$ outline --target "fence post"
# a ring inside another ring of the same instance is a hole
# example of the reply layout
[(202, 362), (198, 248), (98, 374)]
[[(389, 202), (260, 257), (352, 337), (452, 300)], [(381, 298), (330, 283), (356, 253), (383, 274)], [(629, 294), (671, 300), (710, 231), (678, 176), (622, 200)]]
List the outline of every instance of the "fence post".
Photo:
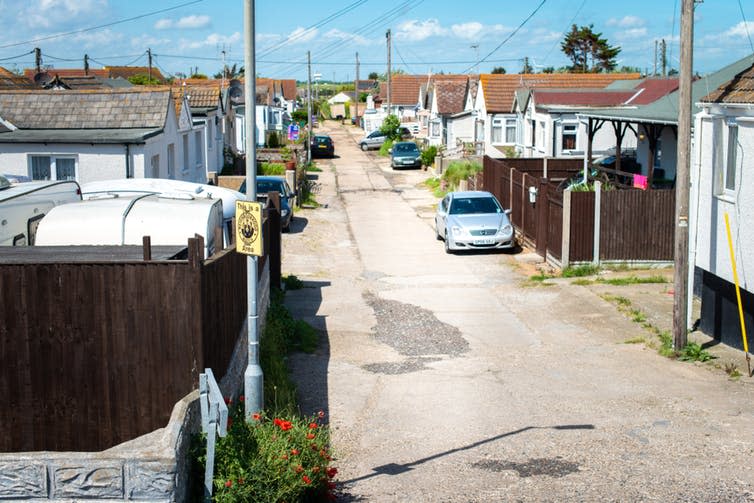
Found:
[(570, 243), (571, 221), (571, 190), (569, 188), (563, 191), (563, 204), (562, 227), (561, 265), (561, 269), (564, 269), (568, 267), (570, 262)]
[(151, 237), (149, 236), (143, 236), (143, 260), (146, 261), (150, 261), (152, 260), (151, 247)]
[(543, 159), (543, 178), (548, 178), (548, 158), (546, 155)]
[(601, 191), (602, 183), (599, 181), (595, 181), (595, 196), (594, 219), (593, 263), (598, 266), (600, 262), (600, 227), (601, 223), (600, 219), (601, 213)]
[(537, 252), (541, 254), (543, 258), (547, 258), (547, 249), (549, 229), (549, 180), (542, 177), (539, 181), (538, 195), (537, 222), (537, 239), (536, 246)]

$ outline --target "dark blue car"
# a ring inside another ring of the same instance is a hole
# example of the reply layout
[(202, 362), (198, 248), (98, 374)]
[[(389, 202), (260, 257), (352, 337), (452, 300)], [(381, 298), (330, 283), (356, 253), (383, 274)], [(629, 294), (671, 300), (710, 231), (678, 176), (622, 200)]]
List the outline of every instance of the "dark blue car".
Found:
[[(257, 176), (257, 200), (266, 204), (267, 200), (267, 196), (269, 192), (277, 192), (280, 194), (281, 208), (281, 223), (283, 231), (286, 232), (290, 230), (290, 224), (293, 218), (293, 199), (296, 195), (287, 182), (284, 177), (272, 176)], [(244, 181), (238, 190), (246, 195), (246, 182)]]

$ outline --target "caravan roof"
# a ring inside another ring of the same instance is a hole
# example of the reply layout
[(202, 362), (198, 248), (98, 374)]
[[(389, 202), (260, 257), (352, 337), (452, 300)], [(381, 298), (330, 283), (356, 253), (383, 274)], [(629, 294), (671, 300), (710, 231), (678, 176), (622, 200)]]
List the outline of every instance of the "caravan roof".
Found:
[(141, 244), (143, 236), (150, 236), (152, 245), (185, 245), (197, 233), (205, 238), (206, 256), (211, 255), (215, 248), (214, 240), (216, 228), (222, 228), (222, 204), (220, 200), (195, 198), (187, 194), (170, 197), (163, 195), (142, 194), (129, 196), (107, 195), (54, 208), (42, 219), (37, 230), (36, 245), (116, 245)]
[(89, 199), (101, 193), (114, 193), (125, 195), (132, 193), (159, 193), (163, 194), (178, 193), (190, 194), (196, 198), (217, 199), (222, 200), (224, 220), (231, 220), (235, 215), (235, 201), (240, 200), (245, 200), (245, 195), (238, 191), (218, 186), (175, 180), (152, 178), (131, 178), (129, 179), (116, 179), (91, 182), (82, 185), (82, 193), (85, 199)]

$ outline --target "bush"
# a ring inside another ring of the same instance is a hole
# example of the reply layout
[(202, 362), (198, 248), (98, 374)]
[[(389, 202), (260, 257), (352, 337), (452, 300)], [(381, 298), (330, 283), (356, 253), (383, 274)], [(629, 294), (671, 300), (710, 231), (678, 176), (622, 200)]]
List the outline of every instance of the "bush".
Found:
[(383, 122), (379, 130), (386, 135), (390, 139), (395, 141), (400, 139), (400, 119), (396, 115), (392, 114), (386, 117)]
[(281, 176), (285, 174), (285, 165), (278, 163), (273, 163), (263, 162), (260, 167), (260, 175), (269, 176)]
[(464, 160), (451, 162), (450, 164), (442, 176), (442, 180), (444, 180), (449, 190), (453, 190), (457, 189), (461, 180), (466, 180), (475, 175), (481, 172), (483, 168), (480, 162)]
[(270, 148), (277, 148), (280, 146), (281, 142), (280, 143), (280, 138), (277, 132), (273, 131), (269, 135), (267, 142), (267, 147)]
[(435, 158), (437, 154), (437, 146), (429, 146), (421, 152), (421, 158), (423, 166), (431, 166), (434, 162)]
[(392, 139), (387, 139), (381, 146), (378, 152), (380, 156), (386, 157), (390, 155), (389, 151), (392, 147), (394, 142)]

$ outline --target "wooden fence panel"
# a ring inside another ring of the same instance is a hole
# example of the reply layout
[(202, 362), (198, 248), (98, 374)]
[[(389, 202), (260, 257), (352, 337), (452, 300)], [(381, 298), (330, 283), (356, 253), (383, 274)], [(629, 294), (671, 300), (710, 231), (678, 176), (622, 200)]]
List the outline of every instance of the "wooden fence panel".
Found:
[(548, 224), (547, 243), (547, 253), (557, 260), (560, 260), (562, 256), (562, 244), (563, 196), (562, 192), (555, 190), (548, 190), (547, 199), (547, 209), (548, 215), (547, 220)]
[(571, 192), (571, 213), (570, 246), (569, 253), (570, 261), (576, 262), (593, 260), (595, 192)]
[(523, 178), (524, 174), (515, 170), (511, 170), (510, 179), (510, 207), (512, 211), (511, 215), (513, 224), (521, 230), (523, 227), (523, 210), (522, 212), (523, 199), (522, 195), (524, 188)]
[(524, 236), (535, 244), (537, 238), (538, 220), (538, 209), (534, 203), (530, 202), (529, 193), (529, 188), (532, 187), (538, 188), (539, 182), (539, 178), (528, 175), (524, 173), (522, 180), (523, 184), (521, 197), (522, 197), (521, 209), (523, 222), (522, 229)]
[(674, 230), (675, 196), (674, 190), (615, 190), (602, 193), (600, 237), (600, 259), (605, 260), (653, 260), (663, 261), (674, 260)]

